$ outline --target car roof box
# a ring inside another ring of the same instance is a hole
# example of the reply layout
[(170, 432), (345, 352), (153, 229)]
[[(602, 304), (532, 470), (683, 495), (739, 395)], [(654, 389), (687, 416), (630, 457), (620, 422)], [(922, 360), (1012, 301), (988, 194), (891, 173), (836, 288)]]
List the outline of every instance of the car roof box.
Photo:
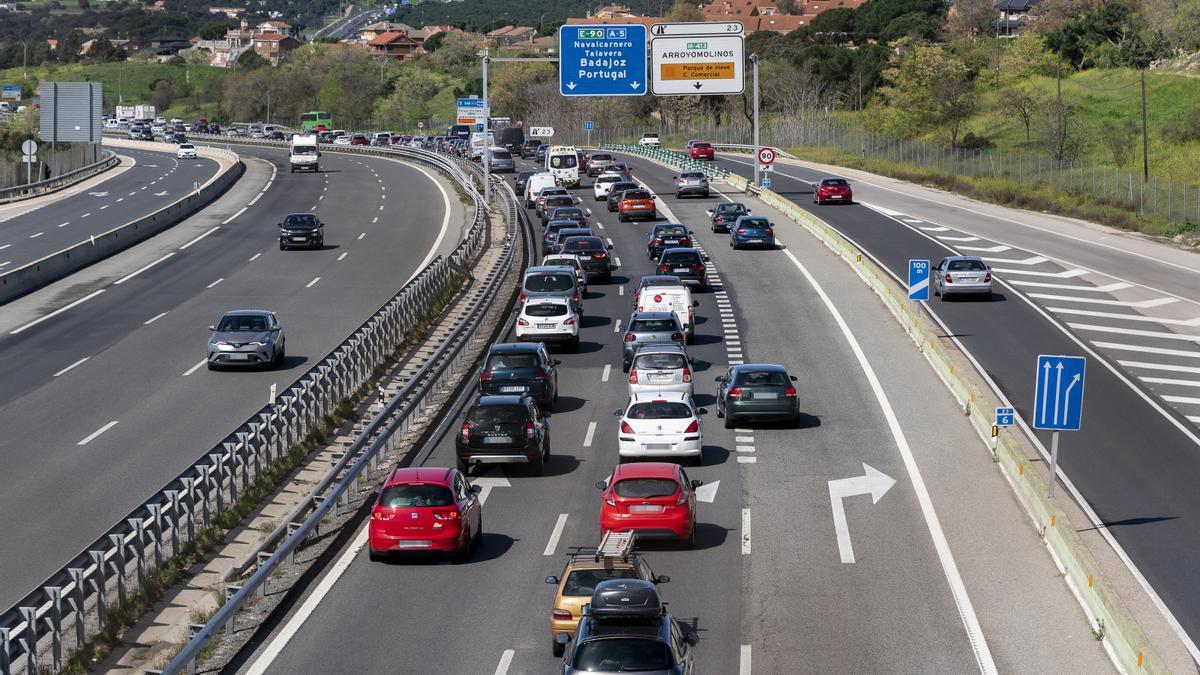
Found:
[(610, 618), (652, 618), (660, 616), (662, 612), (662, 603), (652, 582), (639, 579), (612, 579), (604, 581), (597, 585), (591, 600), (590, 612), (594, 617), (603, 619)]

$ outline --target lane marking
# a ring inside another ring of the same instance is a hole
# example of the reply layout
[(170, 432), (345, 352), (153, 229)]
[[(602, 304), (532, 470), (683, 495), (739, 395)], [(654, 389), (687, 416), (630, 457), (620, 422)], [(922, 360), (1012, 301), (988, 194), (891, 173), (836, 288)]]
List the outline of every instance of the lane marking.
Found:
[(374, 217), (373, 217), (371, 222), (373, 224), (377, 223), (378, 219), (378, 216)]
[(83, 446), (85, 445), (113, 427), (118, 424), (118, 420), (113, 420), (103, 426), (99, 429), (77, 443), (78, 446)]
[(214, 227), (181, 246), (178, 250), (185, 250), (194, 244), (198, 242), (211, 234), (216, 231), (220, 229), (220, 226), (214, 226)]
[(959, 248), (964, 251), (972, 251), (988, 253), (1000, 253), (1012, 250), (1012, 247), (1005, 245), (998, 245), (989, 247), (973, 246), (960, 246)]
[[(1200, 317), (1195, 317), (1191, 319), (1180, 319), (1160, 318), (1135, 314), (1127, 314), (1089, 310), (1054, 307), (1046, 307), (1047, 310), (1060, 314), (1105, 318), (1156, 323), (1164, 325), (1176, 325), (1188, 327), (1200, 326)], [(1200, 339), (1194, 336), (1193, 339)]]
[[(746, 555), (751, 554), (751, 510), (748, 508), (742, 508), (741, 554)], [(743, 646), (745, 652), (748, 648)]]
[(28, 237), (31, 239), (37, 238), (43, 235), (45, 233), (43, 232), (39, 232)]
[(305, 288), (310, 288), (316, 284), (318, 283), (321, 278), (319, 275), (318, 277), (316, 277), (305, 286)]
[(1088, 330), (1098, 332), (1114, 333), (1128, 335), (1195, 342), (1198, 338), (1195, 336), (1173, 333), (1121, 328), (1088, 324), (1069, 323), (1066, 325), (1078, 330)]
[(1188, 387), (1200, 387), (1200, 381), (1194, 380), (1187, 380), (1167, 378), (1149, 377), (1140, 377), (1141, 380), (1148, 383), (1174, 385)]
[(1080, 269), (1070, 269), (1060, 272), (1049, 272), (1011, 268), (994, 268), (993, 272), (1004, 274), (1020, 274), (1050, 278), (1072, 278), (1082, 276), (1088, 274), (1088, 271)]
[(755, 447), (753, 446), (736, 445), (736, 451), (740, 453), (755, 453)]
[(12, 246), (11, 244), (6, 244), (2, 246), (0, 246), (0, 250), (3, 250), (8, 248)]
[(146, 321), (145, 321), (143, 325), (148, 325), (156, 321), (166, 315), (169, 312), (164, 311)]
[(740, 645), (739, 670), (739, 675), (752, 675), (752, 670), (751, 645)]
[(15, 335), (73, 308), (103, 293), (106, 289), (99, 289), (86, 296), (33, 321), (26, 324), (10, 332), (10, 335)]
[(1044, 300), (1079, 302), (1112, 306), (1119, 306), (1137, 308), (1151, 308), (1176, 303), (1180, 299), (1172, 297), (1163, 297), (1138, 301), (1125, 301), (1086, 297), (1039, 293), (1028, 293), (1028, 297)]
[(1037, 255), (1022, 259), (996, 258), (997, 257), (982, 256), (980, 260), (1002, 264), (1010, 264), (1031, 266), (1051, 261), (1044, 257)]
[(614, 256), (614, 261), (617, 268), (620, 268), (622, 265), (619, 257)]
[(511, 648), (503, 652), (501, 658), (494, 675), (506, 675), (514, 657), (515, 653)]
[(59, 371), (54, 373), (53, 377), (58, 377), (89, 360), (91, 357), (84, 357)]
[(1162, 396), (1163, 399), (1173, 403), (1195, 404), (1200, 405), (1200, 397), (1167, 396)]
[(104, 210), (108, 208), (111, 205), (104, 205), (100, 207), (100, 210)]
[(225, 279), (223, 278), (218, 278), (217, 280), (209, 284), (206, 288), (210, 289), (214, 287), (220, 283)]
[(113, 285), (119, 285), (135, 277), (145, 271), (166, 260), (175, 255), (175, 252), (171, 252), (146, 265), (118, 280)]
[(364, 232), (357, 237), (358, 240), (362, 240), (365, 236), (366, 233)]
[(344, 259), (348, 254), (348, 252), (342, 252), (337, 259), (337, 261), (340, 261)]
[(597, 426), (595, 421), (591, 421), (588, 426), (583, 443), (583, 447), (590, 447), (592, 444), (595, 431)]
[(604, 367), (601, 378), (601, 382), (605, 382), (609, 381), (610, 374), (611, 370), (611, 364), (606, 364)]
[(618, 286), (618, 295), (623, 297), (624, 293), (624, 286)]
[(190, 375), (203, 366), (207, 363), (207, 359), (203, 359), (195, 365), (190, 368), (181, 375), (185, 377)]
[(1117, 282), (1100, 286), (1094, 286), (1067, 284), (1059, 284), (1047, 282), (1040, 282), (1021, 280), (1010, 280), (1010, 283), (1020, 286), (1065, 290), (1110, 293), (1116, 291), (1131, 288), (1135, 285), (1125, 282)]
[(620, 324), (621, 320), (617, 319), (614, 323), (614, 333), (619, 333), (620, 331)]
[(1094, 341), (1092, 344), (1103, 349), (1109, 349), (1149, 353), (1172, 356), (1177, 356), (1193, 358), (1200, 358), (1200, 352), (1163, 348), (1098, 341)]
[(935, 511), (932, 501), (905, 435), (888, 397), (866, 355), (841, 313), (820, 284), (790, 250), (784, 248), (783, 253), (789, 258), (821, 299), (837, 324), (866, 378), (882, 411), (907, 471), (945, 576), (981, 673), (988, 675), (998, 672), (976, 614)]
[(756, 463), (756, 457), (751, 455), (738, 455), (737, 458), (738, 463)]
[(257, 259), (263, 254), (260, 252), (251, 257), (248, 262), (252, 262)]
[(1183, 366), (1172, 364), (1164, 364), (1149, 362), (1125, 361), (1122, 360), (1117, 362), (1123, 366), (1127, 367), (1183, 373), (1200, 374), (1200, 368), (1194, 367)]
[(265, 193), (261, 192), (254, 196), (254, 198), (247, 203), (247, 208), (254, 205), (263, 195)]
[(544, 555), (549, 556), (554, 555), (568, 518), (568, 514), (564, 513), (558, 516), (556, 523), (544, 551)]
[(742, 443), (754, 443), (754, 436), (735, 436), (735, 442)]

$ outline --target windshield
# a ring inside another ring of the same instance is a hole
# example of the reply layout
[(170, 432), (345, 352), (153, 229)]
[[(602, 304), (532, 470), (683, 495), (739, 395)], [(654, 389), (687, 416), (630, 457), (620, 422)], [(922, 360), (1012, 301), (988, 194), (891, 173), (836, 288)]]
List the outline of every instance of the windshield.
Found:
[(671, 319), (640, 319), (633, 321), (630, 327), (630, 332), (665, 332), (676, 331), (675, 319)]
[(741, 227), (758, 228), (768, 228), (770, 225), (769, 221), (765, 218), (743, 218), (738, 221), (738, 225)]
[(217, 327), (217, 331), (222, 332), (263, 332), (267, 330), (267, 317), (260, 315), (231, 315), (223, 317), (220, 323)]
[(663, 262), (669, 263), (686, 264), (699, 264), (698, 254), (690, 251), (677, 251), (675, 252), (670, 252), (664, 255)]
[(590, 597), (594, 594), (595, 588), (600, 582), (613, 579), (638, 579), (635, 569), (627, 568), (625, 569), (610, 569), (578, 570), (571, 573), (567, 578), (563, 587), (562, 596)]
[(379, 506), (386, 507), (403, 507), (407, 508), (422, 507), (442, 507), (454, 505), (451, 491), (446, 487), (439, 485), (416, 484), (414, 485), (394, 485), (386, 487), (382, 490), (379, 500)]
[(573, 290), (575, 283), (575, 279), (574, 275), (551, 273), (533, 274), (527, 278), (525, 282), (525, 290), (528, 292), (538, 293), (549, 292), (559, 292)]
[(670, 370), (683, 369), (686, 365), (686, 359), (682, 354), (668, 353), (650, 353), (646, 354), (641, 354), (636, 357), (634, 366), (638, 369), (663, 370)]
[(497, 371), (513, 369), (532, 368), (538, 367), (538, 361), (536, 355), (531, 353), (502, 353), (493, 355), (489, 358), (486, 370), (491, 371)]
[(693, 417), (690, 407), (684, 403), (667, 401), (651, 401), (653, 402), (635, 403), (627, 411), (626, 416), (631, 419), (685, 419)]
[(284, 228), (317, 228), (318, 222), (314, 214), (293, 214), (286, 217), (283, 224)]
[(588, 641), (578, 646), (574, 655), (573, 666), (578, 672), (615, 672), (668, 671), (672, 666), (672, 657), (669, 647), (665, 644), (653, 639), (629, 637), (631, 638), (610, 638)]
[(625, 192), (622, 197), (627, 200), (634, 200), (649, 199), (650, 195), (647, 191), (631, 189), (626, 191)]
[(566, 305), (557, 303), (542, 303), (538, 304), (526, 304), (524, 312), (527, 316), (536, 317), (551, 317), (564, 316), (568, 313)]
[(827, 179), (822, 181), (822, 186), (845, 186), (848, 184), (846, 180), (842, 179)]
[(512, 159), (512, 156), (510, 152), (506, 150), (493, 150), (492, 155), (493, 159)]
[(559, 155), (557, 154), (550, 157), (550, 166), (554, 169), (564, 169), (575, 168), (577, 165), (577, 156), (574, 154), (565, 154)]
[(565, 242), (563, 250), (567, 252), (580, 251), (600, 250), (604, 248), (602, 244), (598, 238), (590, 237), (573, 237)]
[(953, 260), (948, 262), (948, 271), (985, 271), (986, 267), (981, 261), (973, 260)]
[(736, 383), (741, 386), (786, 386), (790, 383), (784, 372), (774, 371), (754, 371), (739, 373)]
[(313, 155), (317, 154), (317, 148), (314, 146), (295, 146), (292, 150), (292, 155)]
[(527, 415), (526, 409), (520, 405), (486, 405), (473, 407), (466, 420), (473, 425), (489, 425), (519, 423), (526, 421)]
[(614, 490), (618, 496), (629, 498), (641, 498), (670, 497), (676, 493), (678, 486), (674, 480), (662, 478), (632, 478), (619, 481), (614, 485)]

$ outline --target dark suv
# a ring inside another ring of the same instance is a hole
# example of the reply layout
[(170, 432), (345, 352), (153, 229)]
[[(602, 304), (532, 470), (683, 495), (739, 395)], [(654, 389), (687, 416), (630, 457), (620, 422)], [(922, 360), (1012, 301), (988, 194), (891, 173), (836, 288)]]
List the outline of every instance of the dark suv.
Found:
[(558, 248), (561, 253), (577, 255), (589, 279), (596, 276), (604, 283), (610, 283), (612, 279), (612, 271), (613, 267), (609, 250), (612, 246), (607, 246), (599, 236), (571, 236), (559, 235), (563, 245)]
[(544, 227), (551, 218), (551, 214), (555, 209), (567, 207), (574, 207), (576, 203), (573, 197), (569, 195), (552, 195), (547, 197), (540, 210), (541, 225)]
[(284, 220), (279, 224), (280, 232), (279, 244), (280, 250), (295, 247), (307, 247), (321, 250), (324, 244), (324, 225), (314, 213), (294, 213), (286, 216)]
[(544, 410), (550, 411), (558, 397), (558, 387), (556, 366), (560, 364), (559, 360), (551, 358), (543, 343), (501, 343), (490, 346), (480, 377), (480, 392), (485, 395), (513, 395), (530, 394)]
[(489, 463), (527, 463), (535, 475), (541, 475), (550, 453), (549, 423), (531, 396), (523, 395), (481, 395), (471, 404), (463, 415), (463, 422), (455, 442), (458, 469), (468, 475), (474, 465)]
[(626, 190), (639, 189), (640, 185), (635, 182), (629, 181), (622, 181), (613, 184), (608, 192), (607, 201), (607, 207), (609, 212), (616, 212), (622, 196)]
[(699, 641), (694, 629), (676, 621), (667, 613), (652, 582), (640, 579), (611, 579), (598, 583), (590, 603), (585, 606), (573, 641), (566, 632), (556, 635), (556, 641), (570, 646), (563, 659), (563, 674), (570, 675), (581, 673), (616, 673), (639, 672), (668, 675), (693, 675), (695, 671), (692, 649)]
[(527, 159), (534, 157), (538, 149), (542, 144), (541, 140), (531, 139), (527, 139), (521, 146), (519, 151), (521, 158)]
[(647, 252), (649, 259), (656, 262), (660, 258), (662, 251), (669, 248), (691, 247), (693, 244), (690, 231), (683, 224), (673, 223), (671, 224), (657, 224), (652, 227), (648, 235), (647, 244)]
[(677, 275), (683, 283), (696, 286), (700, 290), (708, 289), (705, 264), (709, 259), (694, 248), (669, 248), (664, 249), (658, 262), (657, 271), (658, 275)]

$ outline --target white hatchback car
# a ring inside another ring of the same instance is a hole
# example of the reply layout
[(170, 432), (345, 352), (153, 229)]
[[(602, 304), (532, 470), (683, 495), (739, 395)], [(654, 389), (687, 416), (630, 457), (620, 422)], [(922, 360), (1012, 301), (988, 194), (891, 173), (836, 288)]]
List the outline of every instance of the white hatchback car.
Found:
[(563, 297), (547, 296), (530, 298), (522, 307), (516, 322), (515, 333), (518, 341), (527, 342), (541, 342), (547, 345), (564, 345), (571, 351), (579, 351), (579, 330), (581, 319), (569, 299)]
[(628, 390), (630, 395), (641, 394), (652, 394), (656, 392), (671, 392), (684, 393), (690, 397), (694, 394), (693, 379), (691, 371), (691, 363), (683, 347), (673, 343), (659, 343), (642, 346), (634, 355), (628, 377)]
[(177, 153), (177, 159), (197, 159), (197, 151), (194, 145), (189, 143), (183, 143), (178, 146)]
[(593, 188), (595, 201), (605, 201), (613, 184), (624, 180), (619, 174), (613, 173), (611, 174), (602, 174), (595, 179)]
[(702, 426), (700, 417), (705, 411), (696, 407), (690, 395), (680, 392), (634, 393), (625, 409), (614, 409), (614, 415), (620, 417), (619, 428), (619, 458), (654, 457), (693, 461), (698, 465), (702, 460)]
[(346, 146), (351, 145), (351, 137), (348, 135), (339, 135), (334, 139), (333, 144), (336, 145), (344, 145)]

